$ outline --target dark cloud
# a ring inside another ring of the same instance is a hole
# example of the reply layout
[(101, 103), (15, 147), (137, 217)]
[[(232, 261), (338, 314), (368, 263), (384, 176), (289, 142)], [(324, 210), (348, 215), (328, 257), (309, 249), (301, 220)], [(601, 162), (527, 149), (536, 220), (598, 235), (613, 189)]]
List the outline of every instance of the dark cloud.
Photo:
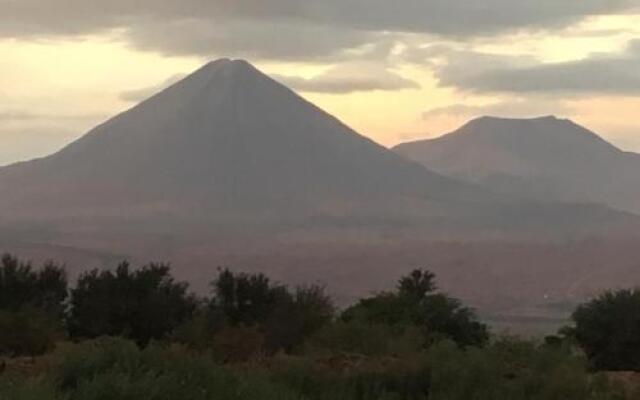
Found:
[(412, 32), (461, 37), (497, 34), (516, 30), (566, 27), (589, 16), (605, 14), (630, 12), (639, 7), (638, 0), (544, 0), (530, 1), (496, 0), (471, 1), (465, 0), (335, 0), (313, 1), (287, 0), (77, 0), (0, 0), (0, 36), (13, 37), (86, 34), (114, 28), (124, 28), (125, 38), (136, 47), (174, 54), (194, 54), (198, 55), (225, 54), (277, 59), (302, 59), (331, 55), (372, 42), (371, 35), (386, 32)]
[(475, 1), (461, 0), (400, 0), (393, 2), (386, 0), (327, 0), (319, 2), (292, 0), (141, 0), (134, 1), (122, 0), (99, 1), (95, 0), (2, 0), (3, 13), (13, 28), (22, 27), (23, 31), (70, 32), (126, 25), (134, 19), (149, 18), (166, 21), (195, 18), (206, 20), (214, 24), (229, 20), (256, 19), (272, 21), (278, 23), (293, 21), (331, 26), (345, 26), (372, 31), (388, 31), (421, 32), (457, 35), (494, 33), (501, 31), (526, 27), (564, 26), (587, 16), (616, 13), (637, 9), (639, 5), (636, 0), (541, 0), (534, 1), (492, 0)]
[(392, 2), (387, 0), (336, 0), (315, 3), (314, 12), (326, 21), (337, 21), (349, 26), (354, 26), (366, 29), (429, 33), (454, 36), (487, 35), (526, 28), (557, 28), (567, 26), (588, 16), (622, 12), (637, 9), (639, 3), (635, 0), (539, 0), (535, 1), (489, 0), (476, 1), (460, 0), (405, 0)]
[(630, 43), (625, 52), (614, 54), (593, 54), (585, 59), (558, 63), (540, 63), (533, 59), (526, 57), (500, 56), (491, 54), (463, 53), (454, 52), (444, 57), (448, 60), (436, 70), (436, 75), (442, 85), (480, 93), (562, 93), (571, 94), (592, 93), (622, 95), (640, 95), (640, 39)]
[(158, 51), (172, 55), (203, 55), (208, 57), (222, 55), (226, 57), (257, 59), (272, 59), (292, 61), (328, 60), (344, 58), (344, 51), (362, 46), (377, 40), (378, 34), (352, 30), (338, 30), (324, 26), (299, 24), (295, 22), (283, 24), (267, 20), (234, 20), (212, 21), (194, 18), (159, 23), (155, 20), (146, 20), (127, 29), (126, 35), (134, 47), (144, 50)]
[(365, 91), (374, 91), (378, 90), (387, 91), (392, 91), (406, 89), (416, 89), (420, 88), (418, 83), (403, 77), (381, 66), (373, 64), (345, 64), (332, 68), (325, 72), (312, 78), (308, 79), (298, 77), (275, 75), (275, 79), (296, 90), (304, 92), (329, 93), (347, 93)]

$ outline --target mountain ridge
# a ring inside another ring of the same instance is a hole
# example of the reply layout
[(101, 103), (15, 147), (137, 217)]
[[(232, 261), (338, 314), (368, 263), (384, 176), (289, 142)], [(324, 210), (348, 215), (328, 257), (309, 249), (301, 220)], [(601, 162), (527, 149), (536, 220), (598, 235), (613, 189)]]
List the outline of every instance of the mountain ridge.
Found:
[(437, 138), (404, 143), (394, 147), (394, 151), (435, 171), (445, 175), (481, 185), (501, 193), (529, 197), (537, 200), (544, 199), (569, 202), (585, 202), (605, 204), (621, 210), (640, 213), (640, 179), (635, 178), (640, 175), (640, 155), (619, 149), (592, 131), (570, 120), (551, 117), (527, 119), (510, 119), (490, 117), (483, 117), (469, 122), (456, 130)]

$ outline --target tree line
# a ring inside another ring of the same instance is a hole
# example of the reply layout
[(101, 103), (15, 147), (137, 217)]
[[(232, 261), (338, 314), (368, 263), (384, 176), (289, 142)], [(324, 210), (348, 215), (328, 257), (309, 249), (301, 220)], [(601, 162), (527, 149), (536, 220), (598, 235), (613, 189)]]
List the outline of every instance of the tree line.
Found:
[(136, 268), (124, 261), (114, 269), (92, 270), (81, 274), (75, 285), (70, 286), (67, 274), (63, 266), (50, 261), (37, 270), (31, 264), (5, 254), (0, 264), (0, 332), (0, 352), (6, 355), (32, 355), (44, 353), (65, 338), (76, 341), (104, 336), (118, 336), (132, 340), (144, 347), (151, 341), (169, 339), (185, 342), (195, 346), (209, 346), (216, 337), (224, 336), (250, 338), (252, 332), (258, 336), (262, 350), (269, 353), (280, 351), (291, 352), (313, 334), (333, 323), (372, 324), (388, 326), (400, 331), (410, 326), (420, 328), (425, 343), (447, 336), (461, 345), (482, 345), (488, 338), (488, 328), (479, 322), (474, 312), (456, 300), (436, 291), (434, 276), (427, 271), (417, 270), (400, 281), (395, 291), (382, 293), (362, 300), (339, 313), (323, 286), (311, 285), (292, 288), (272, 281), (264, 274), (237, 273), (221, 268), (211, 282), (210, 297), (199, 297), (190, 292), (188, 285), (173, 278), (169, 266), (161, 264), (151, 264)]
[[(70, 284), (64, 266), (50, 261), (39, 268), (6, 254), (0, 261), (0, 355), (9, 356), (37, 355), (50, 351), (61, 341), (79, 341), (107, 336), (129, 339), (143, 347), (154, 341), (172, 341), (196, 349), (218, 349), (224, 361), (242, 360), (257, 354), (294, 353), (305, 346), (374, 353), (395, 346), (390, 337), (410, 341), (420, 348), (427, 348), (438, 341), (449, 340), (461, 348), (485, 346), (491, 339), (487, 326), (480, 322), (474, 311), (457, 300), (437, 290), (434, 275), (427, 270), (416, 270), (399, 280), (394, 290), (364, 298), (344, 310), (338, 310), (323, 286), (311, 285), (292, 288), (271, 280), (264, 274), (248, 274), (220, 268), (211, 281), (211, 291), (208, 297), (199, 297), (190, 292), (187, 284), (174, 279), (167, 264), (151, 264), (135, 268), (125, 261), (114, 269), (92, 270), (81, 274), (74, 286)], [(559, 336), (547, 338), (548, 343), (560, 346), (567, 344), (575, 345), (582, 350), (595, 370), (640, 370), (640, 290), (624, 290), (607, 293), (579, 307), (572, 315), (573, 325), (562, 330)]]

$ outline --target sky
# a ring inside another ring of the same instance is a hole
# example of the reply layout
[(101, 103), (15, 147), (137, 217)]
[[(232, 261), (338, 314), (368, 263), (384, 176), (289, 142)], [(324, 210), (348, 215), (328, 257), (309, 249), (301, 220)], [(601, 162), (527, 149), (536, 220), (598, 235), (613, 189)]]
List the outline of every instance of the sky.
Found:
[(624, 150), (640, 151), (640, 0), (320, 0), (0, 0), (0, 166), (50, 154), (77, 138), (95, 126), (176, 81), (208, 61), (222, 57), (243, 58), (372, 139), (388, 147), (406, 141), (443, 135), (470, 119), (484, 115), (525, 118), (549, 115), (572, 119), (594, 131)]

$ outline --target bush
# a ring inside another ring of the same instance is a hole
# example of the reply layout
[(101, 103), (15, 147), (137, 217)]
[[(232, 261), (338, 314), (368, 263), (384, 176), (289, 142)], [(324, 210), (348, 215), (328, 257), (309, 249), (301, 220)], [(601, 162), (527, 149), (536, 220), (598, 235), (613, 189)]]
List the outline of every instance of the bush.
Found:
[(56, 394), (55, 387), (49, 382), (30, 379), (27, 379), (23, 377), (0, 375), (0, 400), (64, 400)]
[(416, 327), (391, 326), (383, 324), (376, 324), (358, 321), (348, 322), (339, 321), (325, 327), (310, 338), (305, 347), (308, 353), (319, 353), (330, 352), (353, 353), (368, 356), (401, 355), (417, 354), (424, 350), (424, 336), (422, 331)]
[(289, 390), (268, 380), (263, 374), (250, 374), (244, 375), (218, 365), (207, 354), (195, 354), (179, 346), (167, 347), (153, 344), (141, 350), (132, 342), (126, 340), (113, 338), (104, 338), (78, 345), (70, 345), (57, 353), (58, 364), (52, 370), (49, 379), (55, 383), (56, 392), (68, 400), (140, 400), (170, 400), (179, 399), (192, 400), (227, 399), (231, 400), (276, 399), (300, 399)]
[(215, 333), (219, 331), (220, 327), (211, 320), (209, 313), (198, 311), (190, 318), (174, 330), (167, 340), (170, 342), (178, 343), (194, 350), (203, 351), (211, 349)]
[(26, 307), (19, 310), (13, 311), (0, 311), (0, 355), (12, 357), (21, 356), (33, 356), (40, 355), (53, 350), (57, 342), (64, 337), (64, 330), (61, 323), (58, 319), (54, 318), (40, 310), (30, 307)]
[(224, 328), (213, 337), (212, 348), (215, 358), (221, 362), (226, 363), (233, 363), (244, 362), (261, 357), (265, 352), (265, 336), (257, 327), (235, 326), (230, 326)]
[(128, 263), (121, 263), (115, 272), (94, 270), (81, 276), (76, 287), (71, 293), (71, 310), (68, 320), (69, 333), (73, 339), (94, 338), (102, 336), (123, 336), (134, 340), (140, 344), (147, 344), (150, 340), (164, 338), (185, 322), (194, 314), (197, 304), (196, 299), (187, 293), (187, 285), (183, 283), (175, 283), (169, 272), (169, 267), (153, 264), (132, 272)]
[(420, 358), (410, 357), (405, 359), (383, 358), (371, 358), (353, 357), (345, 355), (337, 355), (329, 359), (313, 360), (307, 358), (291, 357), (278, 359), (272, 369), (273, 380), (284, 384), (301, 395), (301, 398), (312, 400), (376, 400), (380, 399), (419, 400), (427, 400), (430, 384), (428, 375)]
[(431, 347), (427, 353), (432, 388), (430, 400), (465, 400), (469, 399), (482, 400), (506, 399), (515, 400), (608, 400), (621, 399), (621, 393), (607, 384), (605, 380), (595, 379), (588, 373), (585, 361), (563, 350), (547, 346), (539, 346), (533, 343), (511, 339), (502, 339), (482, 349), (470, 347), (462, 350), (452, 342), (442, 342)]

